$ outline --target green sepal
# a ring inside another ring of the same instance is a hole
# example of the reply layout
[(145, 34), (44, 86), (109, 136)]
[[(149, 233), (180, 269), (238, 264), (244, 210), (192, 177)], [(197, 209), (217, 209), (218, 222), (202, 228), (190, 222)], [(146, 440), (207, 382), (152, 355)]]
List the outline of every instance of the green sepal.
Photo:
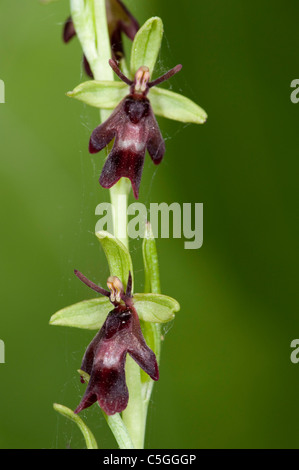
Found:
[(120, 102), (129, 92), (129, 86), (123, 82), (119, 81), (102, 81), (90, 80), (80, 84), (73, 90), (68, 92), (67, 96), (74, 98), (91, 106), (97, 107), (103, 109), (114, 109)]
[[(207, 119), (207, 113), (197, 104), (188, 98), (182, 95), (163, 88), (155, 87), (150, 90), (149, 97), (154, 113), (159, 116), (185, 123), (190, 123), (203, 124)], [(67, 96), (74, 98), (91, 106), (103, 109), (114, 109), (129, 92), (129, 88), (125, 83), (118, 81), (94, 81), (85, 81), (77, 86), (74, 90), (67, 93)]]
[(85, 440), (87, 449), (98, 449), (98, 446), (95, 438), (93, 434), (81, 418), (77, 415), (70, 409), (68, 407), (58, 404), (54, 403), (53, 406), (54, 410), (56, 411), (65, 417), (66, 417), (77, 424), (83, 435)]
[[(53, 315), (50, 320), (50, 325), (72, 327), (91, 330), (98, 330), (103, 326), (108, 314), (113, 308), (109, 300), (103, 297), (83, 301), (60, 310)], [(134, 294), (134, 304), (140, 319), (145, 322), (164, 323), (173, 320), (175, 313), (179, 311), (180, 307), (177, 301), (170, 297), (159, 294), (144, 294)]]
[(133, 266), (131, 257), (129, 252), (125, 245), (113, 235), (105, 231), (101, 231), (96, 233), (96, 235), (99, 240), (104, 251), (107, 259), (110, 271), (110, 276), (117, 276), (122, 282), (124, 286), (124, 289), (126, 289), (127, 282), (130, 270), (132, 277), (132, 283), (133, 281)]
[(180, 306), (178, 302), (174, 299), (165, 295), (149, 293), (139, 293), (134, 295), (134, 305), (138, 313), (139, 318), (145, 322), (158, 323), (165, 323), (170, 321), (174, 319), (175, 313), (180, 310)]
[(105, 297), (95, 298), (96, 299), (85, 300), (62, 309), (51, 316), (49, 324), (53, 325), (73, 327), (91, 330), (99, 330), (105, 321), (108, 314), (113, 308), (113, 307), (108, 298)]
[(132, 46), (131, 53), (131, 60), (130, 65), (132, 77), (133, 77), (138, 69), (142, 66), (148, 66), (151, 75), (152, 75), (157, 59), (161, 46), (163, 35), (163, 23), (160, 17), (152, 17), (144, 23), (135, 36)]
[(151, 89), (149, 96), (150, 101), (155, 114), (166, 118), (186, 123), (204, 124), (207, 119), (207, 114), (203, 109), (190, 99), (182, 95), (163, 88), (155, 87)]

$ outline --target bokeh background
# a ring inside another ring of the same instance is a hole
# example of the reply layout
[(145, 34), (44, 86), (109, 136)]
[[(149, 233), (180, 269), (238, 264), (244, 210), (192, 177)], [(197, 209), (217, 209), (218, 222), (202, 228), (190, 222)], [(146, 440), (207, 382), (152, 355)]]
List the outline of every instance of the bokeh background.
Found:
[[(163, 293), (176, 297), (181, 302), (181, 310), (173, 324), (166, 326), (161, 365), (161, 379), (155, 386), (149, 413), (146, 447), (152, 448), (297, 448), (299, 444), (299, 366), (290, 361), (290, 342), (299, 336), (298, 303), (298, 194), (297, 190), (299, 105), (290, 102), (290, 82), (298, 76), (299, 64), (298, 1), (290, 0), (240, 2), (236, 0), (188, 0), (184, 2), (169, 0), (126, 0), (127, 4), (142, 23), (150, 16), (162, 16), (165, 34), (156, 74), (181, 62), (184, 70), (166, 86), (187, 95), (208, 110), (209, 118), (204, 126), (186, 125), (159, 119), (162, 131), (167, 140), (167, 153), (162, 164), (156, 169), (147, 156), (140, 195), (140, 202), (204, 202), (204, 245), (199, 251), (184, 250), (183, 239), (158, 240)], [(54, 412), (52, 405), (54, 401), (75, 408), (84, 392), (76, 371), (93, 332), (48, 326), (49, 317), (62, 307), (93, 296), (72, 274), (76, 267), (103, 285), (108, 274), (107, 262), (94, 235), (96, 204), (109, 200), (107, 192), (97, 184), (104, 158), (99, 154), (92, 157), (87, 152), (88, 135), (98, 123), (98, 111), (66, 97), (65, 93), (85, 79), (81, 69), (81, 50), (76, 38), (67, 46), (61, 40), (62, 26), (69, 13), (68, 0), (63, 0), (44, 6), (35, 1), (12, 0), (1, 2), (0, 29), (0, 77), (6, 84), (6, 104), (0, 104), (1, 232), (1, 294), (0, 337), (6, 345), (6, 363), (0, 365), (0, 448), (84, 448), (84, 440), (75, 425)], [(92, 407), (82, 415), (95, 434), (101, 448), (112, 448), (116, 446), (98, 407)], [(144, 287), (140, 240), (131, 243), (138, 291)]]

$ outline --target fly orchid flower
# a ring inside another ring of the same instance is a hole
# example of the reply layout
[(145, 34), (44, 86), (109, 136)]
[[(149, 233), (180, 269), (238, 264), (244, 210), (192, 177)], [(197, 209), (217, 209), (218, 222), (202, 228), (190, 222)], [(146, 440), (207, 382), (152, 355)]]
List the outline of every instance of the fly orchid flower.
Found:
[[(122, 33), (124, 33), (132, 42), (139, 28), (139, 24), (135, 18), (126, 7), (121, 0), (105, 0), (106, 7), (107, 21), (112, 53), (113, 58), (118, 61), (124, 57), (124, 52), (122, 38)], [(64, 24), (63, 33), (63, 39), (66, 44), (76, 35), (76, 32), (72, 18), (73, 17), (69, 17)], [(93, 75), (90, 66), (84, 54), (83, 57), (83, 65), (86, 73), (93, 79)]]
[[(102, 288), (92, 282), (79, 272), (75, 271), (76, 276), (90, 288), (107, 297), (115, 307), (108, 315), (105, 322), (100, 330), (89, 345), (84, 355), (81, 367), (82, 371), (90, 375), (90, 379), (84, 395), (74, 413), (78, 413), (98, 401), (99, 405), (107, 415), (112, 415), (118, 412), (122, 412), (127, 406), (129, 396), (125, 378), (125, 364), (127, 352), (142, 369), (155, 381), (159, 379), (159, 371), (155, 355), (145, 342), (141, 329), (138, 315), (133, 303), (132, 290), (132, 278), (130, 273), (125, 293), (121, 281), (116, 277), (109, 277), (107, 283), (110, 292)], [(81, 382), (84, 383), (84, 379), (81, 375)]]
[(181, 70), (182, 65), (178, 65), (154, 81), (150, 81), (150, 73), (148, 67), (143, 66), (138, 69), (133, 81), (126, 77), (120, 70), (115, 60), (110, 59), (109, 64), (121, 80), (130, 86), (130, 92), (118, 105), (107, 120), (95, 129), (91, 136), (89, 144), (89, 153), (95, 153), (101, 151), (115, 138), (113, 147), (104, 165), (99, 182), (105, 188), (111, 188), (122, 177), (128, 177), (132, 184), (134, 196), (138, 199), (140, 185), (146, 149), (156, 166), (160, 163), (165, 153), (165, 144), (149, 100), (147, 96), (150, 89), (170, 78)]

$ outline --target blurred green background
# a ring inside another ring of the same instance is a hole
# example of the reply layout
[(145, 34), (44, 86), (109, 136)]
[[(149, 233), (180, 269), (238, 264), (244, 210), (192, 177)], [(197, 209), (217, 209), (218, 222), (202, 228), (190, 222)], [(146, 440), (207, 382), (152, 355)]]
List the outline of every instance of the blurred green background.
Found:
[[(160, 368), (161, 378), (155, 386), (149, 414), (146, 447), (151, 448), (299, 448), (299, 366), (290, 362), (290, 342), (299, 336), (298, 303), (298, 226), (297, 191), (299, 106), (290, 102), (290, 82), (298, 76), (299, 35), (298, 30), (299, 6), (297, 0), (258, 1), (220, 0), (176, 2), (172, 0), (126, 0), (142, 24), (149, 16), (160, 15), (164, 21), (165, 35), (157, 72), (181, 62), (185, 69), (166, 86), (191, 97), (208, 111), (209, 119), (204, 126), (186, 125), (159, 119), (162, 132), (167, 140), (167, 152), (161, 165), (156, 169), (147, 156), (139, 202), (204, 202), (204, 245), (199, 251), (184, 250), (183, 239), (158, 240), (163, 293), (176, 297), (181, 302), (181, 310), (173, 324), (166, 327)], [(48, 326), (49, 316), (63, 307), (94, 295), (72, 275), (75, 267), (103, 285), (108, 274), (108, 266), (94, 234), (96, 204), (108, 200), (108, 193), (97, 182), (104, 161), (101, 154), (90, 157), (87, 148), (89, 135), (98, 122), (98, 111), (66, 97), (65, 93), (85, 79), (81, 69), (81, 51), (77, 39), (65, 46), (61, 40), (62, 25), (69, 14), (68, 0), (42, 6), (36, 1), (11, 0), (1, 2), (0, 29), (0, 77), (6, 84), (6, 104), (0, 104), (1, 194), (1, 298), (0, 337), (6, 345), (6, 364), (0, 364), (0, 448), (84, 448), (84, 440), (75, 425), (53, 412), (52, 403), (57, 402), (75, 409), (84, 390), (76, 371), (93, 332)], [(100, 448), (116, 447), (98, 407), (92, 407), (81, 414), (96, 435)], [(144, 287), (140, 240), (131, 243), (138, 292)]]

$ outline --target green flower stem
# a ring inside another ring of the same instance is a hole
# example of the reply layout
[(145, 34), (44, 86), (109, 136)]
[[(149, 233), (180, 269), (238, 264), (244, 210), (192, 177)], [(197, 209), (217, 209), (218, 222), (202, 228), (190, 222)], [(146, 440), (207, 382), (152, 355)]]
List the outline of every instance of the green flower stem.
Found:
[[(144, 445), (145, 423), (145, 416), (143, 404), (140, 368), (132, 358), (127, 355), (126, 364), (126, 381), (129, 392), (129, 400), (127, 408), (122, 413), (122, 419), (132, 439), (135, 448), (142, 449)], [(114, 236), (121, 241), (129, 249), (127, 229), (127, 214), (128, 198), (131, 186), (130, 181), (122, 177), (119, 182), (110, 189), (110, 194), (113, 211), (114, 227)]]
[(132, 358), (128, 355), (127, 355), (125, 371), (126, 373), (126, 381), (129, 392), (129, 401), (126, 409), (122, 413), (122, 419), (132, 439), (135, 448), (140, 449), (144, 449), (145, 421), (141, 383), (141, 377), (140, 368)]
[[(121, 178), (110, 190), (110, 195), (112, 207), (113, 221), (114, 233), (115, 237), (119, 239), (123, 243), (128, 250), (129, 248), (128, 236), (127, 229), (127, 215), (128, 199), (131, 187), (131, 184), (129, 180), (125, 178)], [(121, 281), (126, 282), (126, 279)]]
[[(129, 445), (128, 441), (121, 429), (127, 429), (135, 448), (143, 448), (144, 434), (144, 413), (142, 400), (140, 370), (138, 365), (128, 356), (126, 363), (126, 379), (129, 392), (129, 402), (127, 407), (122, 414), (122, 422), (118, 416), (117, 422), (120, 426), (115, 427), (110, 425), (116, 420), (110, 417), (107, 421), (119, 444), (121, 436), (125, 436), (122, 441), (121, 445), (125, 446)], [(93, 0), (96, 36), (98, 57), (95, 65), (92, 69), (96, 80), (114, 80), (113, 72), (108, 63), (111, 54), (110, 37), (109, 39), (106, 13), (105, 0)], [(127, 224), (127, 212), (128, 198), (130, 187), (129, 181), (123, 178), (110, 190), (111, 203), (113, 208), (114, 226), (114, 236), (117, 238), (128, 248)], [(101, 110), (100, 114), (102, 123), (109, 116), (111, 111)]]
[[(145, 234), (143, 244), (143, 257), (145, 272), (145, 285), (144, 289), (145, 293), (160, 294), (161, 292), (159, 266), (158, 257), (155, 240), (150, 223), (148, 222), (145, 228)], [(155, 353), (159, 365), (160, 361), (161, 343), (161, 325), (158, 323), (142, 322), (144, 336), (147, 343)], [(144, 420), (146, 420), (149, 402), (154, 383), (152, 380), (146, 382), (143, 395), (144, 401)]]
[(120, 449), (133, 449), (135, 448), (132, 441), (127, 429), (119, 413), (114, 414), (116, 415), (109, 416), (103, 412), (103, 414), (106, 420), (108, 425), (112, 432), (118, 444)]
[[(148, 222), (146, 225), (145, 238), (143, 245), (143, 254), (145, 269), (145, 293), (149, 292), (155, 294), (161, 294), (160, 275), (158, 257), (155, 240), (150, 223)], [(154, 340), (155, 345), (154, 350), (157, 358), (158, 364), (160, 359), (161, 341), (161, 325), (158, 323), (150, 323), (146, 322), (146, 325), (152, 333)]]
[(156, 247), (155, 239), (153, 234), (150, 222), (147, 222), (145, 229), (145, 233), (143, 247), (143, 255), (145, 270), (145, 293), (151, 293), (160, 294), (161, 292), (160, 277), (158, 255)]
[[(142, 396), (140, 368), (132, 358), (127, 355), (126, 364), (126, 381), (129, 392), (129, 400), (127, 408), (123, 411), (122, 416), (123, 422), (131, 437), (135, 448), (142, 449), (144, 445), (145, 423), (145, 417)], [(113, 212), (114, 232), (114, 236), (118, 239), (129, 249), (127, 229), (127, 214), (128, 198), (131, 186), (130, 181), (122, 177), (119, 182), (110, 189), (110, 194)], [(127, 281), (122, 279), (123, 282)]]

